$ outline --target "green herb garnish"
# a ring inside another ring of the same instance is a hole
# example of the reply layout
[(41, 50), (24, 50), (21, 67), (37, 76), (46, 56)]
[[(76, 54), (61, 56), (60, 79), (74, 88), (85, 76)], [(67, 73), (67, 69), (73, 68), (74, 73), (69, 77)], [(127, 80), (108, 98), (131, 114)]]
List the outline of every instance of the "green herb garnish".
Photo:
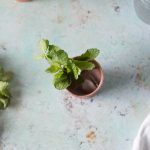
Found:
[(42, 53), (41, 57), (45, 59), (49, 62), (50, 66), (50, 67), (46, 69), (46, 72), (50, 73), (54, 75), (54, 84), (55, 88), (60, 90), (65, 89), (70, 86), (72, 82), (76, 80), (76, 81), (79, 80), (80, 75), (82, 71), (87, 70), (92, 70), (95, 66), (93, 62), (92, 64), (92, 60), (93, 60), (98, 56), (100, 52), (99, 50), (95, 48), (89, 49), (84, 53), (81, 55), (74, 58), (69, 58), (68, 54), (65, 51), (58, 47), (54, 45), (50, 45), (48, 40), (44, 40), (44, 39), (40, 41), (40, 49), (41, 49), (43, 53)]
[(9, 90), (9, 82), (12, 77), (12, 73), (10, 72), (4, 72), (4, 70), (1, 66), (0, 69), (0, 109), (3, 109), (7, 108), (8, 104), (9, 106), (10, 100), (10, 95), (11, 97)]

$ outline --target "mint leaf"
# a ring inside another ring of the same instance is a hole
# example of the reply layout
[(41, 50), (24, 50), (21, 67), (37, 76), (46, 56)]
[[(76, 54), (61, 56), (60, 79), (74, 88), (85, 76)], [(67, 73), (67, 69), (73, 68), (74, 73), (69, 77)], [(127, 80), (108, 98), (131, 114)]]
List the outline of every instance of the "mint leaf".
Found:
[(78, 79), (79, 74), (80, 76), (81, 70), (81, 69), (74, 64), (72, 64), (72, 68), (75, 80), (76, 79)]
[(84, 53), (80, 56), (77, 57), (77, 60), (84, 60), (82, 61), (86, 60), (87, 61), (95, 59), (99, 54), (100, 52), (98, 49), (94, 48), (90, 49), (89, 49)]
[(62, 65), (66, 65), (68, 61), (68, 55), (64, 50), (60, 50), (56, 52), (55, 55), (52, 56), (52, 61), (56, 63), (58, 63)]
[(54, 80), (55, 82), (55, 79), (59, 78), (64, 75), (64, 72), (62, 70), (60, 71), (56, 74), (55, 73)]
[(0, 109), (5, 109), (8, 105), (10, 101), (9, 99), (4, 98), (0, 98)]
[(58, 46), (53, 45), (49, 45), (48, 49), (49, 51), (52, 50), (56, 52), (56, 51), (61, 50)]
[(69, 86), (70, 86), (71, 82), (71, 80), (69, 76), (62, 71), (58, 73), (57, 73), (54, 78), (54, 85), (56, 89), (60, 90), (65, 89)]
[(68, 70), (69, 68), (73, 73), (75, 79), (77, 80), (79, 75), (80, 75), (81, 71), (81, 69), (77, 66), (75, 64), (72, 60), (69, 60), (68, 64), (67, 68), (68, 66)]
[(91, 62), (85, 61), (73, 60), (73, 61), (77, 67), (78, 66), (81, 70), (91, 70), (96, 66)]
[(58, 72), (58, 71), (60, 68), (60, 66), (55, 64), (56, 65), (51, 65), (50, 67), (46, 69), (46, 72), (50, 73), (54, 73)]
[(12, 77), (12, 73), (10, 72), (4, 72), (4, 70), (1, 66), (0, 68), (0, 109), (5, 109), (8, 105), (10, 101), (9, 85), (9, 82), (8, 82)]
[(66, 65), (68, 60), (68, 56), (66, 52), (64, 50), (60, 50), (56, 51), (55, 49), (50, 49), (52, 50), (49, 50), (46, 56), (46, 58), (50, 64), (55, 63), (57, 63), (61, 65)]
[(52, 45), (50, 45), (45, 57), (50, 64), (55, 63), (64, 64), (64, 61), (66, 64), (68, 57), (67, 53), (56, 46)]
[(48, 57), (52, 59), (52, 57), (54, 57), (55, 56), (57, 51), (62, 50), (60, 48), (54, 45), (50, 45), (49, 44), (47, 53)]
[(56, 51), (52, 49), (53, 50), (49, 50), (45, 57), (47, 61), (51, 64), (53, 63), (52, 58), (55, 57), (56, 53)]
[(6, 82), (0, 81), (0, 95), (7, 97), (9, 97), (10, 96), (8, 90), (8, 86), (9, 86), (8, 82)]
[(49, 45), (49, 41), (44, 39), (42, 40), (41, 40), (39, 44), (40, 48), (42, 51), (46, 51), (48, 49)]

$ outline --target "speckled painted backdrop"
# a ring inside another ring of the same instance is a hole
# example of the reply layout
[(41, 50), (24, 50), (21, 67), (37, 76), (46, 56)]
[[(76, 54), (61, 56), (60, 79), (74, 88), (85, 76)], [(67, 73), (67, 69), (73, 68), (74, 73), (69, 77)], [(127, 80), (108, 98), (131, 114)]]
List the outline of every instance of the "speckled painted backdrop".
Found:
[[(12, 84), (12, 102), (9, 108), (5, 111), (0, 111), (0, 149), (3, 150), (127, 150), (131, 149), (133, 140), (142, 121), (150, 111), (150, 27), (139, 20), (135, 13), (132, 0), (33, 0), (33, 2), (23, 3), (19, 3), (14, 0), (0, 0), (0, 64), (4, 66), (7, 70), (13, 71), (15, 75)], [(44, 72), (48, 65), (44, 60), (38, 61), (35, 59), (39, 52), (37, 44), (41, 38), (47, 38), (53, 43), (58, 45), (64, 49), (72, 56), (78, 55), (88, 48), (95, 47), (101, 49), (101, 54), (98, 59), (102, 66), (105, 73), (105, 83), (101, 91), (94, 97), (86, 101), (74, 98), (64, 91), (55, 90), (51, 83), (52, 77)]]

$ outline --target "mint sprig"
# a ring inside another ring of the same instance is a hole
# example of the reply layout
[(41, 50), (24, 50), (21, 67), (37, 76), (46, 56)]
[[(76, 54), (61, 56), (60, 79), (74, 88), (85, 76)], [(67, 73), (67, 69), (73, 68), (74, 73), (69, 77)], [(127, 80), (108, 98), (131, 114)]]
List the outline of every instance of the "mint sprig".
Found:
[(60, 90), (65, 89), (71, 85), (71, 83), (80, 80), (81, 82), (81, 77), (80, 75), (82, 71), (87, 70), (92, 70), (95, 66), (93, 62), (92, 64), (92, 60), (93, 60), (98, 56), (100, 51), (99, 50), (95, 48), (89, 49), (84, 53), (81, 55), (74, 58), (69, 58), (68, 54), (63, 50), (57, 46), (53, 45), (50, 45), (48, 40), (46, 39), (44, 39), (40, 41), (40, 49), (41, 49), (43, 53), (41, 54), (42, 58), (46, 59), (50, 65), (50, 67), (46, 69), (46, 72), (51, 73), (54, 75), (54, 84), (55, 88)]

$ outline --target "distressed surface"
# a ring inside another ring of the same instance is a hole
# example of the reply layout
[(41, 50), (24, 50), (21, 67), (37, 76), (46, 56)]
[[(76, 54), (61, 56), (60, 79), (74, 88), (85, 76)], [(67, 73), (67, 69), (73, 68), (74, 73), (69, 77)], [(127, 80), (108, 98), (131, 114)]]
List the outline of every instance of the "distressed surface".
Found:
[[(127, 150), (131, 149), (133, 138), (134, 138), (141, 123), (150, 110), (150, 27), (142, 22), (136, 17), (131, 0), (79, 0), (35, 0), (29, 3), (18, 3), (13, 0), (1, 0), (0, 5), (0, 63), (9, 70), (13, 71), (15, 75), (13, 82), (12, 96), (13, 97), (11, 106), (5, 111), (0, 112), (0, 149), (5, 150), (77, 150), (123, 150)], [(51, 76), (43, 71), (47, 66), (46, 61), (37, 61), (35, 58), (39, 52), (37, 44), (41, 38), (47, 38), (53, 43), (58, 45), (66, 50), (71, 57), (81, 53), (88, 48), (95, 47), (101, 49), (101, 55), (98, 59), (104, 69), (105, 75), (105, 83), (103, 89), (94, 97), (86, 101), (74, 98), (62, 91), (56, 91), (51, 83)]]

